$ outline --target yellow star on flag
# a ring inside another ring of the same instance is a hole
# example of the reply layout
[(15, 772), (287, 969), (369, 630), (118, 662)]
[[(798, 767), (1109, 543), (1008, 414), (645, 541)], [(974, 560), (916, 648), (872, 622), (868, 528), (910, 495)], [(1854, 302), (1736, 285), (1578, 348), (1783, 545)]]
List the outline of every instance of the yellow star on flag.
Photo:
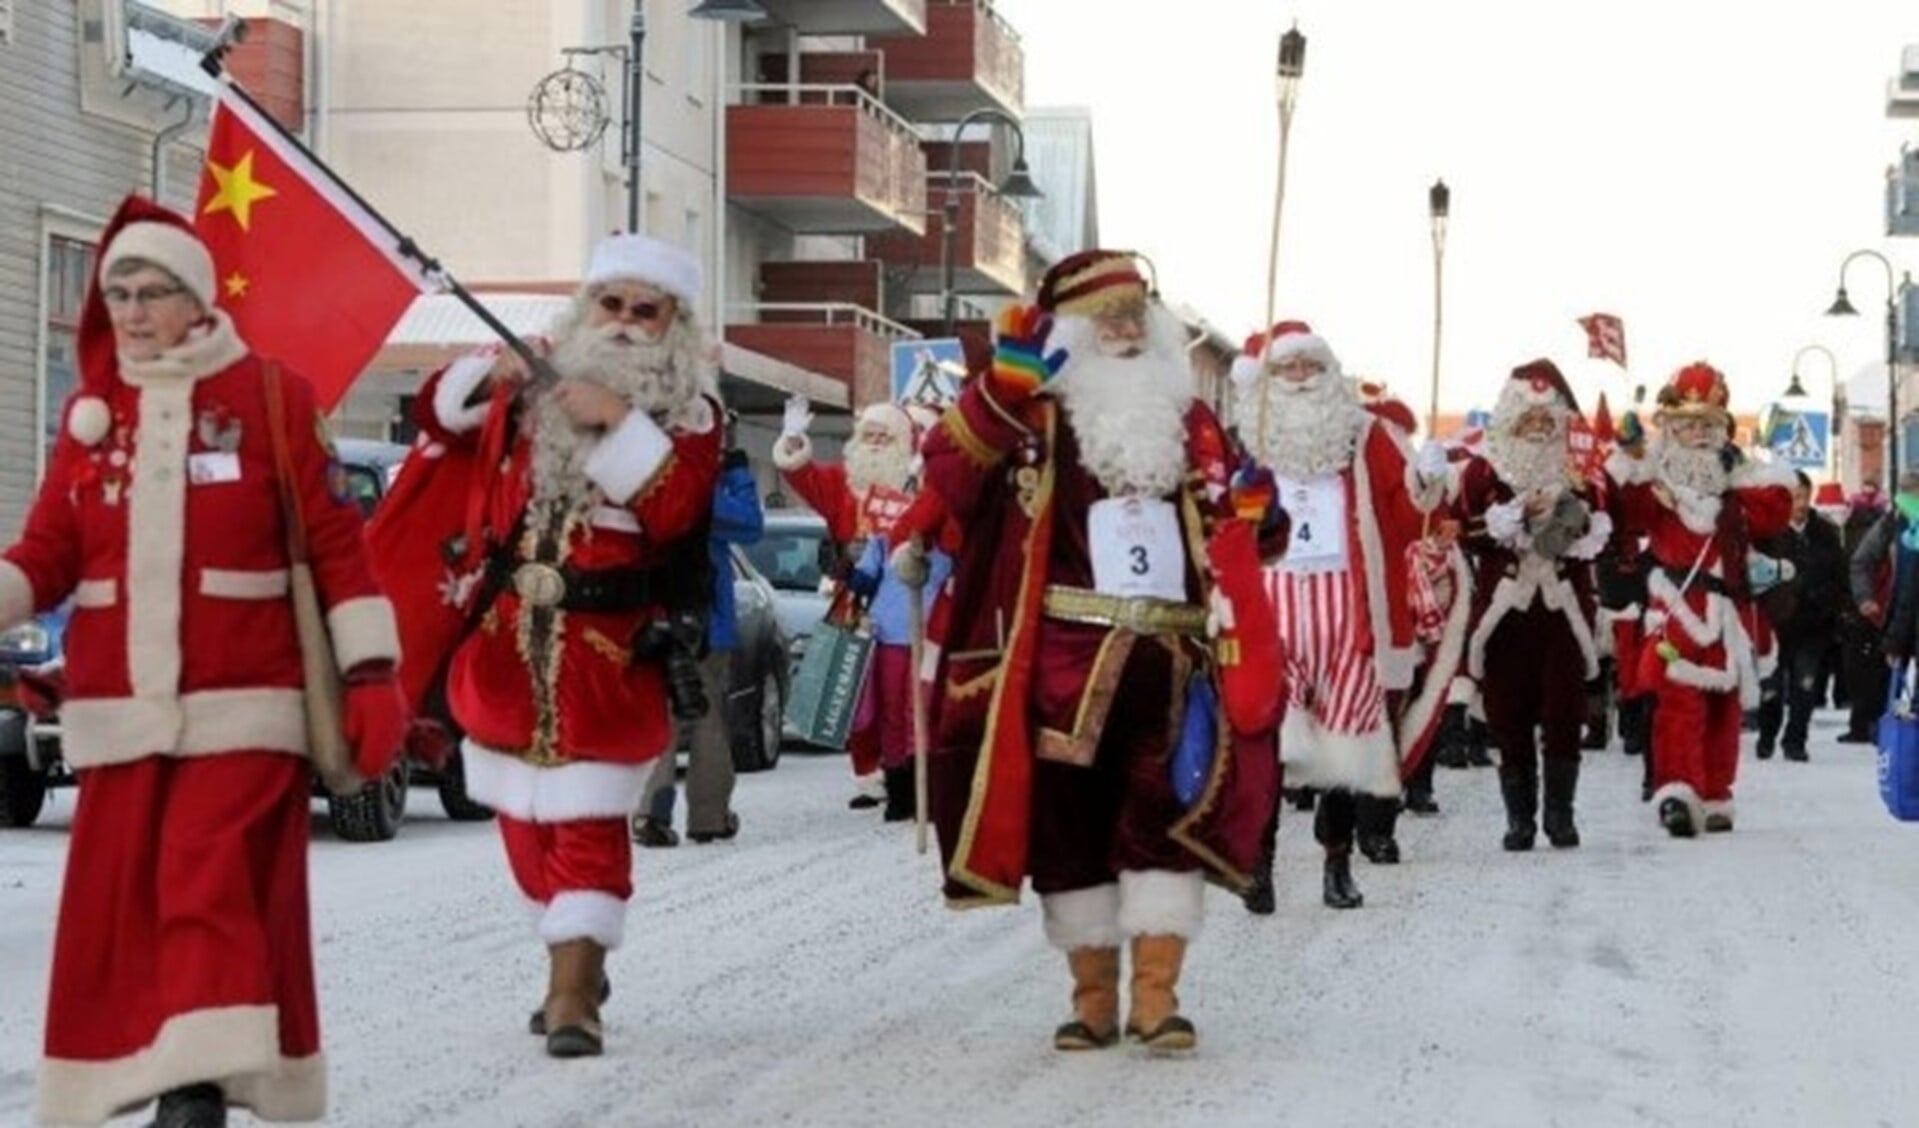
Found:
[(227, 297), (232, 298), (245, 297), (251, 281), (244, 275), (236, 271), (227, 277), (224, 281)]
[(253, 152), (249, 149), (230, 167), (223, 167), (208, 157), (207, 166), (217, 185), (217, 190), (202, 210), (202, 215), (209, 216), (221, 211), (230, 211), (243, 231), (250, 230), (250, 209), (255, 202), (277, 195), (277, 191), (253, 178)]

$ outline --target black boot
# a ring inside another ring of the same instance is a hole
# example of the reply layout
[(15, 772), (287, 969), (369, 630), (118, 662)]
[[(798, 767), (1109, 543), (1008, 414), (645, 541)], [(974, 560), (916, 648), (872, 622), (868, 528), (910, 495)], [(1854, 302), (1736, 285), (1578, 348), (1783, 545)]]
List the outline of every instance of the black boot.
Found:
[(1354, 800), (1356, 807), (1356, 834), (1359, 850), (1371, 863), (1385, 865), (1399, 864), (1401, 858), (1399, 845), (1396, 840), (1396, 824), (1400, 808), (1399, 799), (1359, 795)]
[(159, 1097), (156, 1117), (151, 1123), (150, 1128), (225, 1128), (227, 1121), (226, 1103), (223, 1091), (216, 1083), (200, 1083), (170, 1090)]
[(910, 765), (884, 769), (884, 783), (886, 796), (883, 820), (889, 822), (909, 821), (915, 818), (916, 806), (914, 768)]
[(1661, 823), (1671, 836), (1678, 838), (1693, 838), (1699, 830), (1694, 822), (1690, 808), (1684, 800), (1670, 796), (1661, 802), (1658, 812)]
[(1440, 809), (1434, 797), (1433, 782), (1436, 760), (1430, 751), (1417, 770), (1407, 779), (1404, 797), (1404, 810), (1418, 816), (1428, 816), (1440, 813)]
[(1469, 765), (1467, 748), (1469, 724), (1466, 705), (1460, 704), (1450, 704), (1446, 707), (1440, 730), (1435, 739), (1435, 746), (1431, 754), (1438, 765), (1452, 769), (1466, 769)]
[(1649, 744), (1650, 696), (1643, 695), (1621, 702), (1619, 706), (1619, 723), (1624, 753), (1633, 756), (1649, 755)]
[(1580, 837), (1574, 822), (1574, 803), (1580, 766), (1578, 759), (1550, 758), (1543, 762), (1543, 830), (1553, 847), (1562, 849), (1576, 847), (1580, 844)]
[(1324, 865), (1323, 900), (1328, 907), (1336, 909), (1353, 909), (1363, 906), (1363, 897), (1354, 883), (1350, 866), (1350, 855), (1344, 851), (1327, 853)]
[(1508, 827), (1502, 841), (1504, 850), (1517, 852), (1531, 850), (1534, 846), (1537, 829), (1535, 823), (1538, 800), (1538, 784), (1535, 765), (1529, 752), (1524, 763), (1502, 763), (1499, 769), (1501, 791), (1508, 819)]
[(1272, 915), (1276, 910), (1276, 892), (1273, 881), (1274, 848), (1270, 840), (1262, 850), (1251, 876), (1251, 880), (1241, 896), (1247, 911), (1255, 915)]
[(1469, 718), (1468, 725), (1467, 758), (1469, 766), (1476, 767), (1494, 766), (1490, 753), (1488, 729), (1483, 721)]

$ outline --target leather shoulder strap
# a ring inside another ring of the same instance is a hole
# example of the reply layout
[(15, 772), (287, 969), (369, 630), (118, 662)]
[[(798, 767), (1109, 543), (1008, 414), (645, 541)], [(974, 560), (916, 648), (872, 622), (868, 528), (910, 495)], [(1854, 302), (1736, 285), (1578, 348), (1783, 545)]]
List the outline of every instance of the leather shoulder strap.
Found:
[(284, 391), (281, 370), (277, 360), (265, 360), (262, 375), (274, 460), (276, 482), (280, 498), (289, 554), (293, 564), (306, 564), (309, 560), (305, 522), (290, 447)]

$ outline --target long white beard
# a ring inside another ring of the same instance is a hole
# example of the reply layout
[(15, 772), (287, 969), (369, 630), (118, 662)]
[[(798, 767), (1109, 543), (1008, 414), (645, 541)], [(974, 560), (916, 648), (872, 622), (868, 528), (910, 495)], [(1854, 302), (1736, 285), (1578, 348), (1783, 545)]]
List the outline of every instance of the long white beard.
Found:
[(1508, 432), (1489, 436), (1486, 453), (1487, 460), (1501, 479), (1519, 494), (1556, 494), (1568, 484), (1568, 472), (1565, 442), (1562, 433), (1556, 430), (1552, 434), (1536, 439), (1527, 439)]
[(1727, 488), (1730, 477), (1720, 460), (1720, 451), (1714, 448), (1689, 448), (1661, 437), (1653, 445), (1652, 454), (1659, 479), (1670, 488), (1688, 491), (1697, 497), (1717, 499)]
[[(1351, 465), (1366, 415), (1354, 387), (1340, 374), (1328, 372), (1303, 389), (1274, 377), (1264, 377), (1265, 385), (1255, 381), (1235, 395), (1233, 419), (1243, 441), (1250, 443), (1256, 456), (1279, 475), (1299, 480), (1342, 471)], [(1266, 402), (1262, 413), (1262, 394)]]
[(1111, 496), (1167, 497), (1179, 489), (1185, 478), (1187, 459), (1185, 418), (1194, 397), (1194, 378), (1182, 348), (1178, 322), (1156, 306), (1150, 315), (1147, 341), (1138, 357), (1106, 356), (1099, 348), (1089, 320), (1063, 317), (1048, 345), (1067, 348), (1070, 358), (1051, 387), (1061, 402), (1078, 443), (1082, 463)]
[(878, 486), (895, 490), (904, 490), (911, 475), (913, 453), (897, 441), (883, 447), (877, 447), (855, 440), (847, 446), (844, 456), (848, 485), (855, 494), (862, 494), (872, 487)]

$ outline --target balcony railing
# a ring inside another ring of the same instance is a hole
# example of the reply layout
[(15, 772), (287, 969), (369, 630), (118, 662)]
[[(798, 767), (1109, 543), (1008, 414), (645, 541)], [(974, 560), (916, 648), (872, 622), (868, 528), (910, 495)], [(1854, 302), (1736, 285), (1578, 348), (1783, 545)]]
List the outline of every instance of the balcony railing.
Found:
[(994, 108), (1016, 115), (1022, 111), (1024, 96), (1024, 53), (1018, 32), (985, 0), (929, 0), (925, 37), (872, 37), (866, 44), (885, 53), (888, 100), (916, 121), (955, 121), (975, 109)]
[(921, 333), (863, 307), (846, 303), (775, 302), (730, 304), (727, 337), (734, 344), (846, 383), (854, 408), (891, 398), (891, 346), (897, 341), (919, 339)]
[(903, 235), (878, 236), (868, 240), (868, 253), (892, 264), (920, 266), (900, 283), (909, 293), (937, 293), (942, 285), (940, 269), (948, 187), (957, 205), (956, 235), (952, 261), (955, 292), (1017, 296), (1026, 286), (1022, 212), (975, 172), (961, 172), (956, 179), (943, 172), (932, 175), (929, 193), (933, 206), (927, 232), (919, 238)]
[(747, 84), (736, 88), (740, 101), (728, 108), (728, 193), (731, 198), (799, 233), (824, 234), (899, 231), (923, 233), (926, 204), (925, 161), (918, 129), (855, 85)]
[(776, 22), (801, 34), (829, 36), (852, 35), (922, 35), (926, 29), (926, 0), (762, 0), (763, 5)]

